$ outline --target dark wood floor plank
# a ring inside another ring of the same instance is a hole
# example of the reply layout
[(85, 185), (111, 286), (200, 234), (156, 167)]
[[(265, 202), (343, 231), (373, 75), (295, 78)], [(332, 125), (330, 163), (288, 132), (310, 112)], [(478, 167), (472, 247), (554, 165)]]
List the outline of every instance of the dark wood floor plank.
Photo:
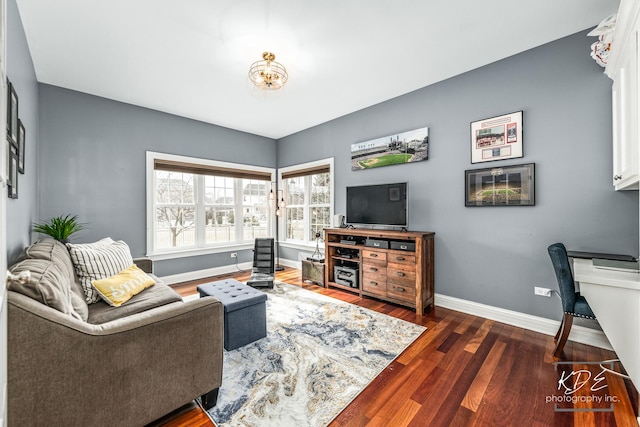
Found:
[[(441, 406), (438, 411), (438, 416), (439, 422), (446, 423), (452, 422), (460, 408), (466, 394), (476, 378), (482, 366), (486, 360), (497, 339), (499, 333), (502, 328), (502, 324), (492, 324), (485, 335), (483, 331), (484, 338), (471, 357), (468, 363), (463, 366), (461, 375), (457, 379), (455, 385), (447, 395), (446, 404)], [(461, 346), (461, 353), (468, 353), (467, 350), (468, 343), (477, 338), (477, 334), (467, 334), (465, 338), (467, 340), (467, 345)], [(453, 360), (451, 357), (447, 359)]]
[[(375, 416), (371, 417), (371, 425), (389, 426), (406, 425), (409, 420), (413, 419), (416, 414), (421, 408), (420, 404), (408, 398), (410, 392), (409, 387), (403, 387), (384, 405), (375, 412)], [(419, 381), (419, 378), (413, 378), (414, 381)]]
[[(347, 408), (343, 410), (340, 417), (332, 425), (335, 427), (339, 425), (352, 425), (351, 419), (366, 420), (367, 422), (371, 419), (365, 415), (372, 408), (376, 408), (382, 405), (388, 397), (381, 394), (381, 390), (386, 390), (388, 395), (392, 395), (394, 390), (391, 385), (392, 380), (396, 382), (400, 374), (407, 366), (394, 362), (388, 367), (361, 393), (354, 400)], [(371, 411), (374, 415), (376, 411)]]
[(467, 392), (461, 405), (473, 412), (477, 412), (488, 385), (497, 367), (506, 346), (506, 343), (497, 341), (491, 349), (487, 357), (481, 367), (476, 377)]
[(476, 333), (474, 337), (465, 348), (465, 350), (471, 353), (475, 353), (475, 352), (486, 336), (494, 322), (494, 320), (486, 319)]

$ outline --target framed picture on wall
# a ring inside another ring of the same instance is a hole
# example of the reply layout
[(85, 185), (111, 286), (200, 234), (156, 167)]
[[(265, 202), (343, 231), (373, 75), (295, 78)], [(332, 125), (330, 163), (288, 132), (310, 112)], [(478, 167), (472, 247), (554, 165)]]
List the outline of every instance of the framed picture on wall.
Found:
[(18, 120), (18, 145), (17, 143), (18, 149), (17, 151), (18, 155), (18, 171), (24, 175), (25, 150), (25, 128), (21, 120)]
[(16, 145), (18, 140), (18, 97), (13, 84), (7, 81), (8, 85), (7, 112), (7, 134), (9, 139)]
[(497, 206), (535, 206), (535, 164), (531, 163), (504, 167), (469, 170), (465, 171), (465, 206), (470, 207)]
[(424, 161), (428, 160), (429, 136), (429, 127), (425, 127), (357, 143), (351, 144), (351, 162), (353, 171), (369, 169), (386, 166)]
[(511, 113), (478, 121), (471, 122), (471, 163), (477, 163), (523, 157), (523, 134), (522, 130), (523, 118), (523, 110)]
[(9, 144), (9, 171), (8, 194), (9, 198), (16, 199), (18, 198), (18, 155), (16, 150)]

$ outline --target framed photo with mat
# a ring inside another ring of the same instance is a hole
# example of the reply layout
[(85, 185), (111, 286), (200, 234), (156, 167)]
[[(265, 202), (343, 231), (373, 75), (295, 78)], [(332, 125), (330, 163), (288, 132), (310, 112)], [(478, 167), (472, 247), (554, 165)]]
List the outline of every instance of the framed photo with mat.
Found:
[(470, 170), (465, 171), (465, 206), (470, 207), (499, 206), (535, 206), (535, 163), (493, 168)]
[(18, 156), (17, 151), (12, 144), (8, 144), (9, 146), (8, 155), (9, 153), (9, 173), (8, 177), (9, 179), (7, 189), (8, 187), (8, 197), (14, 199), (18, 199)]
[(523, 157), (523, 132), (522, 128), (523, 116), (523, 110), (511, 113), (478, 121), (471, 122), (471, 164), (477, 163)]
[(24, 174), (25, 152), (25, 128), (21, 120), (19, 118), (18, 123), (18, 138), (17, 143), (18, 165), (18, 171), (22, 174)]
[(15, 144), (17, 144), (18, 138), (18, 97), (14, 87), (12, 83), (7, 80), (7, 85), (8, 89), (7, 94), (7, 134), (9, 139)]

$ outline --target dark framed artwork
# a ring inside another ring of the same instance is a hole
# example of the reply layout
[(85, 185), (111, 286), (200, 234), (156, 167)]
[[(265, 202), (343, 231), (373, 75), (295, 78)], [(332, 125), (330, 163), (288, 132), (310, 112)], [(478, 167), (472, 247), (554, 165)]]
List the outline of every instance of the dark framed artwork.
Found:
[(18, 155), (16, 150), (9, 144), (9, 171), (8, 194), (9, 198), (16, 199), (18, 198)]
[(470, 207), (497, 206), (535, 206), (535, 163), (519, 165), (470, 170), (465, 171), (465, 206)]
[(351, 162), (353, 171), (368, 169), (399, 164), (411, 163), (428, 160), (429, 134), (429, 129), (427, 127), (417, 129), (362, 142), (351, 144)]
[(18, 156), (18, 171), (24, 175), (25, 150), (25, 128), (21, 120), (19, 118), (18, 123), (18, 145), (17, 143), (18, 148), (17, 152)]
[(13, 84), (8, 81), (7, 115), (7, 134), (9, 139), (16, 145), (18, 140), (18, 97)]
[(477, 163), (523, 157), (523, 111), (515, 112), (478, 121), (471, 122), (471, 164)]

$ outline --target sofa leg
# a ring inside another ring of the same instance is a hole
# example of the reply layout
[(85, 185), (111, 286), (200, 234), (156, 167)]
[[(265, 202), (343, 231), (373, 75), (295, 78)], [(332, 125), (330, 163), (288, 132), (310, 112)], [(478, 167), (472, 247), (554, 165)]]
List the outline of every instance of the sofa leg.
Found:
[(206, 411), (216, 406), (219, 389), (220, 388), (216, 388), (201, 396), (201, 400), (202, 404)]

